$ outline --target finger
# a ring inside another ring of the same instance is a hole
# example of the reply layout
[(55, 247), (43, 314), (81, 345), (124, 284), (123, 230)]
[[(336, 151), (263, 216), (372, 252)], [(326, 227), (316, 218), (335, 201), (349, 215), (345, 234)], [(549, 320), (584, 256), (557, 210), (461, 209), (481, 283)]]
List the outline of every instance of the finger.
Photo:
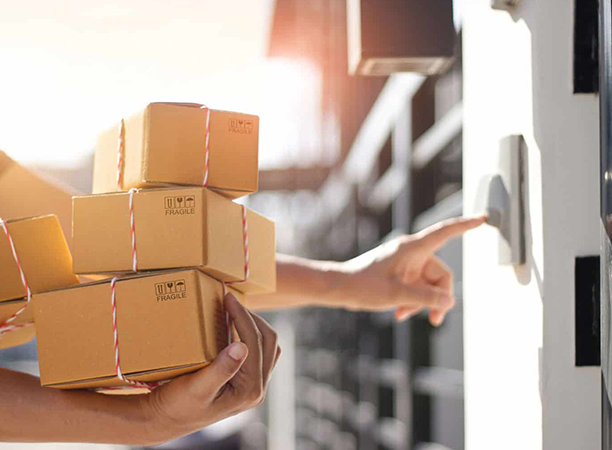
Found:
[(243, 343), (239, 342), (235, 342), (221, 351), (209, 366), (195, 373), (195, 377), (199, 379), (196, 381), (203, 389), (210, 390), (211, 384), (216, 392), (220, 391), (237, 373), (247, 358), (248, 352), (248, 347)]
[(434, 256), (427, 261), (423, 267), (422, 276), (429, 284), (439, 287), (444, 290), (450, 295), (454, 294), (454, 290), (453, 281), (454, 277), (451, 269), (441, 260)]
[(486, 222), (486, 216), (481, 216), (474, 218), (467, 218), (461, 217), (447, 220), (434, 225), (424, 230), (418, 234), (420, 238), (420, 243), (432, 251), (439, 249), (448, 241), (453, 238), (460, 236), (464, 233), (481, 225)]
[(280, 346), (278, 346), (277, 349), (276, 355), (275, 357), (273, 369), (275, 368), (278, 363), (279, 360), (282, 353), (282, 350)]
[(244, 388), (249, 389), (253, 387), (261, 390), (262, 386), (262, 336), (258, 328), (251, 315), (237, 299), (232, 293), (228, 293), (224, 299), (225, 308), (232, 319), (237, 332), (241, 341), (248, 349), (248, 356), (242, 365), (240, 372), (244, 372), (244, 376), (237, 380)]
[(431, 310), (429, 313), (429, 321), (433, 326), (438, 327), (443, 323), (444, 319), (445, 319), (446, 313), (440, 310)]
[(273, 368), (278, 346), (278, 335), (270, 325), (266, 321), (256, 314), (250, 312), (250, 314), (258, 328), (262, 336), (262, 348), (263, 352), (262, 357), (262, 378), (265, 390)]
[[(162, 392), (166, 395), (187, 395), (198, 398), (211, 400), (220, 397), (226, 390), (225, 388), (230, 385), (229, 383), (237, 373), (246, 359), (248, 354), (248, 349), (245, 344), (239, 343), (235, 343), (220, 352), (210, 365), (193, 373), (184, 375), (173, 380), (153, 393), (159, 396)], [(168, 392), (173, 392), (176, 394), (168, 394)]]
[(398, 281), (394, 281), (390, 283), (390, 297), (392, 302), (392, 306), (401, 307), (419, 307), (431, 309), (449, 309), (454, 303), (453, 297), (444, 290), (436, 286), (420, 285), (406, 285)]
[(395, 314), (396, 321), (402, 322), (415, 315), (422, 311), (424, 309), (420, 306), (414, 306), (410, 307), (406, 306), (401, 306), (396, 309)]
[[(450, 268), (441, 260), (434, 256), (425, 263), (423, 270), (423, 278), (429, 283), (441, 288), (454, 297), (454, 291), (453, 274)], [(430, 323), (435, 326), (440, 326), (443, 322), (446, 314), (454, 305), (454, 303), (445, 309), (435, 309), (430, 311), (429, 318)]]

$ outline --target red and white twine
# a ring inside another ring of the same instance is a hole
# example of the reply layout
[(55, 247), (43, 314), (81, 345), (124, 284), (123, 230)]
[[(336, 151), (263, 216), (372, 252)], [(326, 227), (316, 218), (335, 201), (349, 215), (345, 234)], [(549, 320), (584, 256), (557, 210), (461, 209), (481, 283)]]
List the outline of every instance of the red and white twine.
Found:
[(122, 183), (123, 161), (125, 150), (125, 124), (123, 118), (120, 123), (119, 133), (118, 138), (118, 143), (117, 166), (117, 177), (116, 175), (118, 189), (121, 190), (122, 188)]
[(19, 272), (22, 283), (23, 284), (26, 296), (26, 304), (0, 325), (0, 336), (9, 332), (32, 325), (32, 323), (21, 324), (17, 325), (12, 323), (25, 311), (29, 304), (31, 299), (31, 291), (28, 284), (14, 245), (14, 243), (8, 229), (6, 222), (2, 219), (0, 219), (0, 225), (3, 229), (7, 238), (11, 251)]
[(129, 190), (129, 202), (130, 224), (131, 235), (132, 253), (132, 270), (136, 273), (138, 270), (138, 264), (136, 246), (136, 234), (135, 230), (134, 207), (134, 194), (139, 191), (137, 189), (133, 188)]
[[(225, 284), (230, 285), (243, 283), (247, 281), (250, 273), (249, 265), (250, 255), (249, 251), (248, 232), (247, 211), (246, 207), (242, 204), (242, 215), (243, 235), (243, 239), (245, 258), (245, 275), (243, 280), (236, 281), (224, 283), (222, 283), (223, 287), (223, 291), (224, 297), (227, 293), (227, 289)], [(228, 334), (228, 342), (231, 343), (232, 341), (232, 326), (231, 319), (228, 313), (226, 313), (226, 323)]]
[(120, 360), (119, 346), (117, 322), (116, 293), (116, 284), (119, 277), (114, 277), (111, 281), (111, 297), (112, 319), (115, 359), (115, 366), (116, 376), (123, 382), (133, 387), (146, 388), (152, 390), (160, 385), (160, 383), (149, 383), (132, 380), (125, 378), (121, 369)]
[(247, 216), (247, 208), (243, 205), (241, 205), (242, 209), (243, 240), (245, 259), (244, 272), (245, 274), (244, 279), (237, 281), (227, 282), (228, 285), (238, 284), (246, 282), (248, 279), (250, 271), (249, 266), (250, 255), (249, 254), (248, 229)]
[(209, 176), (209, 153), (210, 131), (210, 109), (204, 105), (200, 108), (206, 110), (205, 139), (205, 162), (204, 173), (203, 186), (206, 187), (208, 186)]

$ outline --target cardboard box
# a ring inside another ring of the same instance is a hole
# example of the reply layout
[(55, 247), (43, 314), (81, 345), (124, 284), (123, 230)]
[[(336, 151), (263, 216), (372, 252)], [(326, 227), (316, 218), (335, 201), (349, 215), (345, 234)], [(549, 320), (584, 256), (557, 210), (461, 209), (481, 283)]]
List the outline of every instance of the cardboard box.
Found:
[(51, 214), (57, 214), (69, 246), (71, 245), (71, 228), (72, 196), (80, 194), (76, 190), (53, 180), (49, 179), (30, 169), (25, 168), (12, 160), (0, 150), (0, 217), (6, 219), (20, 217), (28, 217)]
[[(178, 188), (174, 189), (147, 189), (136, 192), (133, 197), (133, 207), (138, 271), (196, 267), (217, 279), (228, 282), (243, 280), (245, 275), (245, 258), (242, 213), (242, 207), (206, 188)], [(132, 239), (129, 200), (128, 192), (77, 197), (73, 198), (73, 240), (74, 272), (78, 274), (99, 273), (121, 273), (133, 271)], [(276, 287), (276, 273), (274, 223), (251, 210), (247, 210), (250, 274), (246, 283), (236, 284), (235, 288), (247, 294), (273, 292)]]
[[(7, 333), (0, 335), (0, 349), (9, 348), (24, 344), (32, 340), (35, 335), (35, 328), (33, 325), (33, 319), (31, 307), (28, 307), (25, 311), (16, 318), (11, 324), (24, 327), (17, 328)], [(0, 302), (0, 324), (2, 324), (27, 303), (25, 299), (12, 300)]]
[[(79, 279), (72, 273), (72, 259), (57, 217), (53, 215), (10, 220), (5, 221), (30, 290), (32, 294), (79, 284)], [(0, 324), (2, 324), (26, 303), (27, 295), (8, 240), (3, 229), (0, 226), (0, 287)], [(32, 339), (35, 333), (34, 327), (29, 326), (0, 335), (0, 348), (5, 348), (24, 343)], [(32, 316), (29, 308), (12, 323), (18, 325), (32, 322)]]
[[(119, 348), (122, 373), (130, 380), (151, 382), (165, 380), (202, 368), (209, 364), (228, 343), (226, 319), (223, 303), (223, 288), (221, 283), (195, 269), (179, 271), (168, 271), (130, 276), (117, 280), (115, 294)], [(35, 295), (32, 301), (36, 328), (41, 380), (43, 386), (66, 389), (121, 386), (125, 384), (116, 376), (110, 279), (62, 290), (58, 290)]]
[[(121, 188), (117, 183), (118, 159), (118, 139), (121, 122), (100, 134), (97, 145), (94, 168), (93, 193), (103, 193), (125, 191), (131, 188), (160, 187), (171, 185), (203, 186), (205, 170), (205, 147), (207, 110), (198, 104), (168, 103), (151, 103), (144, 110), (125, 120), (123, 162), (121, 166)], [(217, 190), (233, 199), (258, 191), (258, 149), (259, 117), (252, 115), (210, 109), (209, 148), (209, 174), (208, 187)]]

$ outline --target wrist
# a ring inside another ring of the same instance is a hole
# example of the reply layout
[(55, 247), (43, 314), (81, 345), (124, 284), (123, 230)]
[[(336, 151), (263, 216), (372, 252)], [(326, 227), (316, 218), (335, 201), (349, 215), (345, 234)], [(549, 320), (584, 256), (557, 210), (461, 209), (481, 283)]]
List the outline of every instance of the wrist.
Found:
[(143, 425), (141, 428), (142, 432), (140, 439), (144, 441), (144, 446), (153, 446), (166, 442), (181, 434), (172, 429), (172, 421), (168, 421), (163, 418), (159, 408), (157, 407), (156, 396), (153, 392), (149, 394), (139, 395), (134, 396), (136, 403), (136, 407), (138, 411), (139, 419)]
[(316, 305), (319, 306), (335, 308), (347, 308), (348, 306), (346, 299), (347, 295), (347, 291), (346, 286), (353, 273), (350, 269), (350, 265), (345, 262), (331, 262), (325, 264), (320, 273), (322, 289), (322, 295), (319, 296)]

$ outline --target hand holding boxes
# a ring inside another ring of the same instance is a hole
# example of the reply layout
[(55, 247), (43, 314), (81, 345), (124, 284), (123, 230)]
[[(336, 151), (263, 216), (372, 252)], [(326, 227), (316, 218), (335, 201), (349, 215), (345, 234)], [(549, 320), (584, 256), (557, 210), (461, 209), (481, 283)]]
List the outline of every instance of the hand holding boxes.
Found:
[[(179, 271), (167, 271), (128, 276), (113, 282), (107, 280), (44, 293), (34, 296), (33, 303), (37, 332), (41, 380), (41, 385), (66, 389), (129, 386), (134, 382), (155, 383), (201, 368), (209, 364), (228, 343), (228, 337), (223, 301), (223, 287), (220, 282), (195, 269)], [(120, 370), (117, 370), (120, 356)]]

